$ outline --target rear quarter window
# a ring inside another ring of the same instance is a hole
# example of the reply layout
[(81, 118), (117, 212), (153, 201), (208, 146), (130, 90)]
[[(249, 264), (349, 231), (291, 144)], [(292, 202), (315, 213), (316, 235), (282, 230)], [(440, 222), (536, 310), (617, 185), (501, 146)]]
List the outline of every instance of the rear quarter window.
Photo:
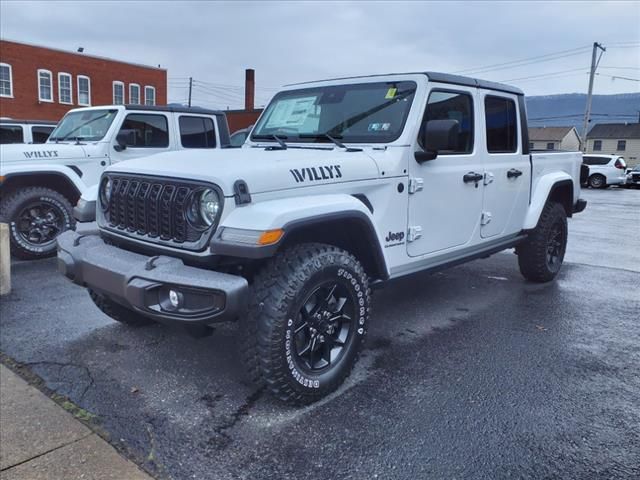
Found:
[(215, 148), (216, 144), (214, 123), (212, 119), (208, 117), (184, 116), (180, 116), (179, 123), (181, 143), (184, 148)]
[(0, 125), (0, 144), (24, 143), (24, 136), (22, 127), (18, 125)]

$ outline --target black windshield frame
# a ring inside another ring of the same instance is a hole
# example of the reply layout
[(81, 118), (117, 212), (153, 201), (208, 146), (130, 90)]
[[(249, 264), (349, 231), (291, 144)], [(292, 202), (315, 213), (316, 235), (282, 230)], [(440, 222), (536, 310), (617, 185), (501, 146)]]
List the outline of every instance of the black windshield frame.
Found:
[[(369, 144), (390, 143), (398, 139), (403, 133), (416, 96), (417, 86), (416, 81), (403, 80), (399, 81), (384, 81), (322, 86), (283, 91), (276, 94), (263, 113), (251, 133), (250, 139), (254, 142), (275, 142), (275, 139), (269, 137), (276, 134), (289, 143), (332, 143), (326, 134), (330, 135), (344, 143), (356, 143)], [(296, 131), (280, 126), (269, 128), (268, 124), (278, 105), (281, 101), (300, 99), (316, 96), (313, 107), (333, 104), (340, 105), (341, 101), (334, 102), (326, 101), (325, 96), (336, 95), (343, 99), (347, 93), (356, 91), (370, 91), (380, 96), (379, 100), (361, 111), (354, 109), (354, 105), (345, 105), (345, 111), (334, 109), (333, 114), (339, 112), (345, 115), (341, 126), (321, 118), (322, 112), (318, 118), (318, 126), (315, 131), (301, 130)], [(369, 119), (401, 102), (405, 104), (394, 113), (389, 111), (389, 115), (395, 115), (393, 128), (389, 128), (393, 122), (373, 122), (368, 125), (366, 133), (353, 133), (346, 130), (356, 126), (362, 129), (363, 125), (358, 125), (359, 122)], [(329, 123), (326, 128), (319, 125), (324, 121)], [(386, 124), (387, 130), (382, 129)], [(371, 130), (374, 125), (377, 129)], [(351, 107), (348, 112), (346, 107)]]

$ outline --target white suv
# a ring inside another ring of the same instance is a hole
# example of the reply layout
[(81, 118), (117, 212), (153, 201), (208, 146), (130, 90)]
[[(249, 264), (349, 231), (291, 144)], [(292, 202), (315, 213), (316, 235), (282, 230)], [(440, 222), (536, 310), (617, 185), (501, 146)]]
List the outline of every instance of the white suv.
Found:
[(626, 177), (625, 173), (626, 165), (624, 158), (617, 155), (599, 155), (589, 154), (583, 156), (583, 163), (589, 166), (588, 185), (593, 188), (606, 188), (611, 185), (623, 185), (626, 181)]

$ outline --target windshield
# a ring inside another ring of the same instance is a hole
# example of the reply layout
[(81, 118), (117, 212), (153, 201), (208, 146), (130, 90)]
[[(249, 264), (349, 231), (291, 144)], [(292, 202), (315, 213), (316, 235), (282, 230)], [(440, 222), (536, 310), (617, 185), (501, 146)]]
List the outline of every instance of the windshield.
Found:
[(415, 94), (416, 84), (410, 81), (382, 82), (309, 88), (278, 93), (271, 102), (250, 135), (252, 140), (261, 140), (275, 141), (275, 136), (288, 142), (332, 142), (330, 136), (345, 143), (383, 143), (390, 142), (398, 138), (402, 132)]
[(67, 114), (56, 127), (49, 137), (49, 141), (58, 141), (77, 138), (88, 141), (99, 141), (105, 136), (117, 113), (116, 109), (106, 110), (91, 110), (72, 112)]

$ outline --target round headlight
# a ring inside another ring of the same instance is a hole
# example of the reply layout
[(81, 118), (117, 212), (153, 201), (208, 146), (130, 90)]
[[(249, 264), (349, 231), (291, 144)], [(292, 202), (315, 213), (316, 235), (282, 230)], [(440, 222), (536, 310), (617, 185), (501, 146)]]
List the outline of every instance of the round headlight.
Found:
[(106, 210), (108, 208), (112, 193), (113, 183), (109, 177), (103, 180), (99, 193), (100, 195), (100, 201), (102, 208)]
[(221, 206), (220, 198), (217, 192), (211, 189), (206, 189), (201, 193), (199, 202), (200, 208), (200, 216), (207, 226), (210, 226), (215, 223), (220, 212)]

